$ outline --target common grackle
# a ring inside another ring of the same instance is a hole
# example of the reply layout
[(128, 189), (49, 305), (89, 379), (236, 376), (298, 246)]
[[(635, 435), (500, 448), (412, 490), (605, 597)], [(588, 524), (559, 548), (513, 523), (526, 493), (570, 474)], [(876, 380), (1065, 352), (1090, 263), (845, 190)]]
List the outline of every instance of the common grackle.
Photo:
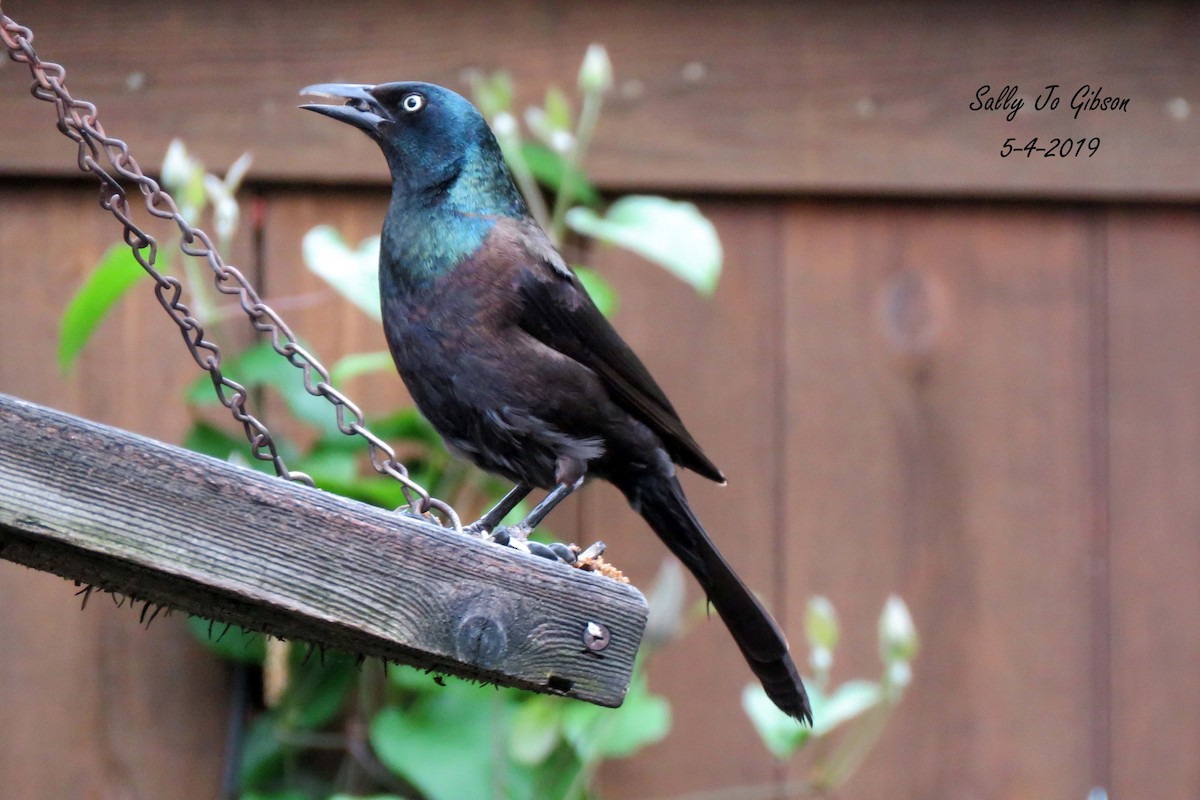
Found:
[(454, 451), (517, 484), (509, 499), (473, 527), (490, 530), (532, 486), (552, 491), (524, 523), (526, 531), (588, 475), (611, 481), (697, 579), (774, 703), (790, 716), (811, 722), (811, 709), (785, 639), (772, 618), (725, 561), (691, 510), (674, 471), (676, 463), (722, 484), (725, 477), (700, 448), (659, 386), (601, 313), (530, 214), (514, 186), (496, 140), (483, 117), (467, 100), (447, 89), (427, 83), (399, 82), (376, 85), (322, 84), (306, 88), (302, 93), (344, 99), (343, 105), (309, 104), (301, 106), (362, 129), (384, 152), (393, 180), (392, 200), (382, 228), (380, 285), (385, 336), (398, 370), (417, 405)]

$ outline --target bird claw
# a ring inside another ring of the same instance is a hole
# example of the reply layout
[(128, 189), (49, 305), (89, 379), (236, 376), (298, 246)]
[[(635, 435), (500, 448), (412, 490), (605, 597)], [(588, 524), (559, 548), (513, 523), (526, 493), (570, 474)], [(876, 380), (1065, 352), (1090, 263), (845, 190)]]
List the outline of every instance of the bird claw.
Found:
[(577, 562), (580, 550), (572, 545), (557, 542), (548, 544), (529, 540), (530, 529), (520, 525), (498, 528), (489, 535), (483, 537), (488, 541), (551, 560), (560, 561), (571, 566)]
[(493, 536), (493, 532), (488, 527), (483, 519), (481, 519), (464, 527), (463, 532), (471, 537), (484, 539), (486, 540)]

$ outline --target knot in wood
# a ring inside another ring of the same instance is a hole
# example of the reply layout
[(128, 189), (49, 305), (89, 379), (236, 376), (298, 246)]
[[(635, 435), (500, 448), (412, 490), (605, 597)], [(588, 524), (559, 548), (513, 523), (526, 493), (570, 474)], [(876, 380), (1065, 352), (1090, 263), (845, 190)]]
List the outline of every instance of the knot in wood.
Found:
[(455, 638), (456, 653), (459, 660), (481, 667), (492, 667), (504, 657), (507, 647), (507, 635), (504, 625), (495, 616), (479, 613), (475, 613), (463, 618), (457, 628)]

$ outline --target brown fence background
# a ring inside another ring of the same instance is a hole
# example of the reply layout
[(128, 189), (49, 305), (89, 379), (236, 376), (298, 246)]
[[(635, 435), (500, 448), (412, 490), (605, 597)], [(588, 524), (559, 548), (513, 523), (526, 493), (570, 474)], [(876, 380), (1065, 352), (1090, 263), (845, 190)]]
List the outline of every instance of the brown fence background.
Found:
[[(1017, 4), (695, 3), (422, 3), (202, 2), (183, 4), (5, 0), (4, 10), (34, 28), (41, 55), (65, 63), (72, 92), (98, 102), (102, 121), (150, 166), (176, 135), (217, 170), (248, 148), (256, 156), (243, 207), (256, 210), (259, 248), (246, 224), (236, 259), (275, 298), (317, 288), (300, 264), (300, 237), (313, 223), (331, 222), (354, 242), (377, 231), (387, 197), (381, 160), (365, 138), (294, 110), (297, 88), (316, 81), (421, 78), (458, 86), (464, 67), (509, 68), (528, 102), (551, 81), (570, 83), (587, 42), (607, 44), (619, 79), (588, 166), (606, 191), (650, 190), (694, 198), (717, 225), (728, 257), (717, 296), (702, 300), (665, 273), (613, 250), (594, 259), (621, 292), (617, 324), (673, 396), (690, 426), (732, 480), (726, 489), (689, 482), (699, 513), (798, 641), (805, 599), (822, 592), (837, 604), (847, 636), (835, 677), (875, 672), (874, 619), (890, 591), (908, 600), (923, 640), (914, 684), (900, 715), (844, 796), (904, 798), (1081, 798), (1095, 785), (1120, 798), (1200, 797), (1200, 272), (1200, 13), (1187, 4), (1097, 4), (1075, 11)], [(0, 562), (0, 797), (213, 798), (218, 787), (228, 677), (172, 619), (142, 631), (135, 615), (96, 597), (84, 614), (64, 581)], [(196, 372), (149, 292), (135, 293), (105, 324), (73, 375), (59, 376), (54, 359), (58, 315), (84, 274), (117, 236), (45, 106), (27, 97), (24, 68), (4, 61), (0, 78), (0, 390), (170, 441), (188, 425), (178, 394)], [(656, 660), (650, 683), (673, 699), (673, 735), (632, 760), (605, 767), (607, 796), (640, 800), (787, 779), (757, 741), (738, 704), (747, 675), (719, 623), (703, 625)], [(614, 559), (645, 587), (664, 553), (613, 490), (590, 487), (561, 521), (609, 541)], [(380, 348), (377, 326), (349, 307), (333, 301), (286, 316), (323, 356)], [(1007, 137), (1100, 136), (1093, 159), (999, 158)], [(1018, 85), (1027, 105), (1013, 120), (967, 108), (979, 85)], [(1071, 115), (1069, 95), (1083, 83), (1132, 100), (1127, 113)], [(394, 406), (400, 382), (378, 379), (348, 387), (369, 406)], [(1031, 102), (1047, 83), (1061, 84), (1063, 110), (1034, 113)]]

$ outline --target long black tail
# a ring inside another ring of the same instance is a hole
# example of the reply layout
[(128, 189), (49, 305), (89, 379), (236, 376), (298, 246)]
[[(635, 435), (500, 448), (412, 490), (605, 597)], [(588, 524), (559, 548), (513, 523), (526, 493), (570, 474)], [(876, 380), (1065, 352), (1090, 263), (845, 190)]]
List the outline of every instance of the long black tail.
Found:
[(693, 513), (676, 477), (645, 473), (621, 488), (633, 507), (645, 519), (675, 556), (693, 573), (737, 643), (752, 670), (761, 682), (768, 695), (781, 710), (798, 720), (812, 722), (810, 705), (803, 685), (789, 652), (786, 640), (773, 619), (726, 562)]

